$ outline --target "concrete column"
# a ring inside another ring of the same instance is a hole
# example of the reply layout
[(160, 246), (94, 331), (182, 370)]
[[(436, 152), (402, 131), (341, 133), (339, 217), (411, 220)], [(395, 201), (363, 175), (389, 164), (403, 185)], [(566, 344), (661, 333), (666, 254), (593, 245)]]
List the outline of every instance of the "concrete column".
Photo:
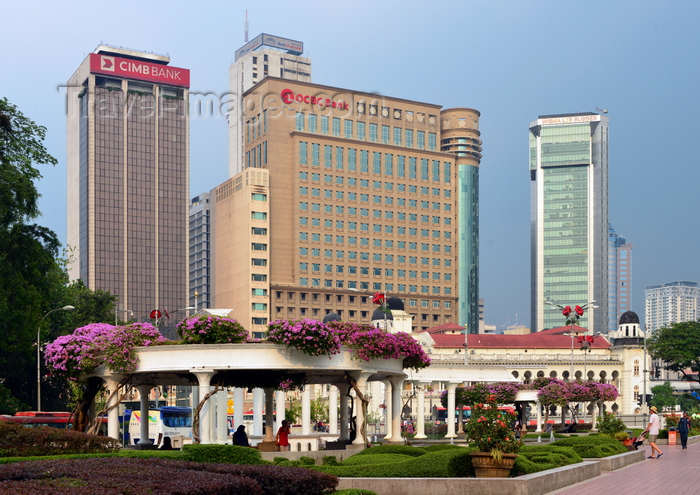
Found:
[(349, 433), (349, 423), (348, 400), (349, 385), (346, 383), (337, 384), (339, 393), (340, 421), (340, 435), (337, 440), (340, 442), (349, 442), (350, 438)]
[(282, 421), (285, 419), (286, 393), (281, 390), (276, 392), (275, 402), (276, 408), (276, 421), (274, 430), (273, 435), (275, 435), (278, 430), (281, 426)]
[(401, 436), (401, 424), (402, 402), (401, 394), (403, 386), (404, 378), (399, 376), (390, 378), (391, 388), (392, 418), (392, 435), (389, 439), (389, 442), (394, 443), (403, 443), (403, 439)]
[[(210, 426), (211, 425), (210, 416), (211, 401), (209, 399), (201, 409), (199, 417), (199, 428), (200, 444), (207, 444), (211, 443)], [(197, 403), (201, 403), (209, 392), (211, 380), (216, 372), (212, 371), (191, 371), (197, 377), (199, 394)]]
[[(357, 434), (355, 439), (352, 443), (355, 445), (365, 445), (365, 438), (361, 433), (360, 428), (365, 419), (363, 410), (359, 397), (356, 399), (358, 407), (356, 407), (356, 420)], [(355, 372), (351, 374), (356, 381), (358, 390), (364, 395), (366, 392), (367, 379), (373, 374), (369, 372)]]
[(228, 423), (227, 419), (228, 401), (228, 388), (226, 387), (221, 391), (216, 394), (217, 400), (217, 419), (216, 423), (217, 427), (217, 444), (226, 444), (228, 439)]
[(427, 437), (425, 434), (425, 388), (426, 384), (418, 383), (417, 392), (417, 419), (416, 432), (415, 439), (426, 439)]
[(393, 423), (392, 419), (393, 415), (392, 390), (392, 382), (389, 380), (381, 380), (384, 385), (384, 397), (383, 402), (385, 406), (384, 412), (385, 426), (385, 440), (390, 440), (392, 436), (392, 431)]
[(233, 394), (234, 406), (234, 429), (243, 424), (243, 420), (245, 409), (244, 399), (244, 395), (245, 389), (236, 387), (238, 388), (234, 388)]
[(310, 426), (310, 420), (311, 422), (310, 413), (310, 399), (311, 395), (310, 386), (306, 385), (302, 394), (302, 435), (309, 435), (311, 431)]
[(153, 385), (140, 385), (136, 387), (139, 392), (140, 398), (140, 414), (141, 418), (140, 427), (140, 437), (138, 445), (148, 445), (152, 444), (149, 438), (149, 395)]
[[(120, 439), (119, 408), (117, 405), (108, 412), (108, 430), (107, 435), (112, 438), (116, 439)], [(103, 378), (107, 386), (109, 394), (112, 398), (107, 406), (110, 406), (117, 403), (118, 399), (116, 392), (123, 377), (122, 375), (118, 375), (114, 375), (106, 376)], [(129, 428), (127, 424), (125, 428)]]
[(270, 388), (264, 390), (265, 394), (265, 422), (266, 426), (265, 433), (264, 442), (273, 442), (275, 437), (276, 430), (275, 429), (273, 412), (274, 406), (274, 389)]
[(536, 399), (535, 404), (537, 412), (537, 422), (536, 433), (541, 433), (542, 431), (542, 420), (543, 422), (542, 414), (542, 410), (541, 403), (538, 399), (537, 401)]
[(447, 431), (445, 438), (456, 438), (454, 418), (455, 418), (455, 393), (458, 383), (447, 383), (447, 389), (448, 393), (447, 398), (448, 398), (446, 411)]
[(253, 436), (263, 436), (263, 420), (264, 398), (264, 394), (263, 390), (258, 388), (253, 388), (253, 410), (254, 414), (253, 423)]
[(334, 435), (338, 434), (338, 388), (334, 385), (330, 385), (329, 398), (329, 433)]

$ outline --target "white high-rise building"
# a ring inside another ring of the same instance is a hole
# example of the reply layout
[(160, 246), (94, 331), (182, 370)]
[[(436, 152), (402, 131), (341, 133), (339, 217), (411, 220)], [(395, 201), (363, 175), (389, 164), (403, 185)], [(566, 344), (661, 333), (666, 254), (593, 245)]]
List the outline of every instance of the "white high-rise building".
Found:
[(531, 183), (531, 328), (533, 332), (559, 327), (564, 322), (561, 313), (544, 304), (548, 301), (565, 306), (581, 305), (596, 300), (597, 309), (592, 308), (581, 318), (580, 325), (596, 332), (608, 329), (608, 132), (609, 120), (607, 116), (588, 112), (582, 113), (542, 116), (530, 124), (530, 148), (529, 166)]
[(683, 281), (675, 281), (660, 285), (650, 285), (645, 287), (645, 325), (647, 331), (652, 331), (670, 324), (697, 320), (700, 316), (700, 288), (697, 282)]
[[(230, 92), (232, 96), (231, 109), (227, 115), (229, 130), (229, 178), (234, 176), (247, 167), (244, 162), (245, 134), (244, 122), (248, 121), (250, 125), (260, 125), (261, 122), (250, 123), (250, 117), (258, 115), (263, 101), (274, 96), (261, 94), (257, 100), (247, 98), (249, 107), (252, 101), (252, 108), (243, 109), (243, 94), (268, 76), (303, 82), (311, 82), (311, 60), (302, 56), (304, 43), (263, 33), (258, 36), (235, 52), (235, 60), (229, 69)], [(251, 166), (260, 167), (261, 163), (257, 156), (253, 156)]]

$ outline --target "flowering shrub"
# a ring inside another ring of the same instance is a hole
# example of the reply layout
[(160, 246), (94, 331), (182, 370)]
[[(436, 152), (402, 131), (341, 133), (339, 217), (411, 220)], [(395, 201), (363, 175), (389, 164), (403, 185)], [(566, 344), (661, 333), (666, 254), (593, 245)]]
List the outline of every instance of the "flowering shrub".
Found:
[(317, 356), (338, 354), (340, 352), (341, 342), (337, 334), (328, 325), (316, 320), (305, 319), (301, 320), (278, 320), (274, 321), (269, 324), (267, 337), (269, 341), (292, 348), (295, 348), (311, 356)]
[[(493, 384), (478, 382), (471, 386), (459, 387), (455, 390), (455, 404), (458, 406), (464, 406), (487, 402), (490, 396), (494, 396), (498, 404), (511, 404), (515, 402), (516, 395), (522, 387), (520, 383), (501, 382)], [(447, 407), (447, 389), (441, 394), (441, 402), (443, 407)]]
[(76, 380), (80, 377), (91, 374), (100, 364), (106, 364), (113, 372), (128, 373), (133, 371), (137, 368), (138, 359), (132, 348), (138, 346), (147, 346), (161, 343), (166, 341), (154, 327), (147, 323), (137, 323), (130, 325), (117, 327), (102, 323), (95, 323), (76, 329), (72, 334), (60, 337), (46, 346), (45, 357), (46, 365), (52, 375), (56, 375), (71, 380)]
[(412, 368), (416, 370), (429, 366), (431, 361), (419, 343), (409, 335), (403, 332), (399, 332), (395, 334), (390, 334), (381, 329), (369, 328), (368, 330), (356, 332), (347, 336), (346, 345), (355, 351), (355, 359), (367, 361), (374, 359), (404, 359), (403, 368)]
[(328, 327), (330, 327), (338, 336), (341, 342), (342, 343), (346, 343), (350, 336), (355, 333), (360, 332), (365, 332), (374, 328), (370, 325), (366, 325), (348, 322), (344, 322), (338, 320), (327, 323)]
[(401, 357), (397, 340), (390, 334), (381, 329), (373, 328), (366, 331), (351, 334), (346, 342), (347, 346), (354, 350), (356, 359), (367, 361), (380, 358), (389, 359), (397, 359)]
[(509, 424), (516, 414), (498, 410), (498, 402), (495, 395), (491, 395), (486, 404), (479, 403), (474, 405), (471, 417), (465, 425), (465, 433), (476, 445), (480, 452), (490, 452), (495, 459), (500, 460), (503, 453), (517, 453), (521, 446), (521, 442), (514, 437), (514, 432), (510, 429)]
[(244, 327), (234, 319), (209, 315), (199, 315), (182, 320), (177, 327), (177, 332), (184, 344), (212, 344), (239, 343), (244, 341), (247, 337), (248, 333)]
[(424, 351), (422, 345), (407, 333), (403, 332), (399, 332), (394, 334), (399, 350), (399, 354), (404, 357), (403, 364), (404, 369), (408, 368), (418, 370), (430, 366), (431, 360)]

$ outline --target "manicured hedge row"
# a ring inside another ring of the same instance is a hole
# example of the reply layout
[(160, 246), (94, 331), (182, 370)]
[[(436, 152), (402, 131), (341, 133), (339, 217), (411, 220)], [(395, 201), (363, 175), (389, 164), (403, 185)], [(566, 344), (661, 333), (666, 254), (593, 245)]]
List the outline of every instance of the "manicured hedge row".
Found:
[(88, 434), (66, 429), (61, 429), (44, 426), (30, 428), (16, 423), (0, 423), (0, 457), (20, 457), (71, 454), (98, 453), (115, 452), (121, 448), (121, 444), (115, 439)]
[(473, 471), (469, 454), (474, 448), (461, 447), (436, 449), (432, 452), (427, 449), (404, 446), (380, 446), (365, 450), (335, 465), (312, 466), (311, 469), (335, 475), (341, 477), (466, 477), (473, 476)]
[(569, 447), (576, 451), (581, 457), (592, 458), (600, 458), (623, 453), (628, 452), (628, 449), (619, 441), (605, 435), (589, 435), (581, 437), (570, 437), (565, 439), (561, 439), (551, 443), (550, 445), (565, 447)]

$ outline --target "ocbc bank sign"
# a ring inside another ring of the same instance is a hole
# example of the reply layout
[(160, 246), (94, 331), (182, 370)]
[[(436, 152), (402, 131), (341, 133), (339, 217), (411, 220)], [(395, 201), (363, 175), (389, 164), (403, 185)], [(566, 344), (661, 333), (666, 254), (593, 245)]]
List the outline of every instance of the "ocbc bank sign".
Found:
[(334, 101), (329, 98), (325, 98), (297, 93), (296, 94), (290, 89), (283, 89), (280, 94), (282, 101), (286, 104), (291, 104), (295, 102), (317, 105), (321, 108), (336, 108), (340, 110), (349, 110), (349, 103), (343, 100)]

